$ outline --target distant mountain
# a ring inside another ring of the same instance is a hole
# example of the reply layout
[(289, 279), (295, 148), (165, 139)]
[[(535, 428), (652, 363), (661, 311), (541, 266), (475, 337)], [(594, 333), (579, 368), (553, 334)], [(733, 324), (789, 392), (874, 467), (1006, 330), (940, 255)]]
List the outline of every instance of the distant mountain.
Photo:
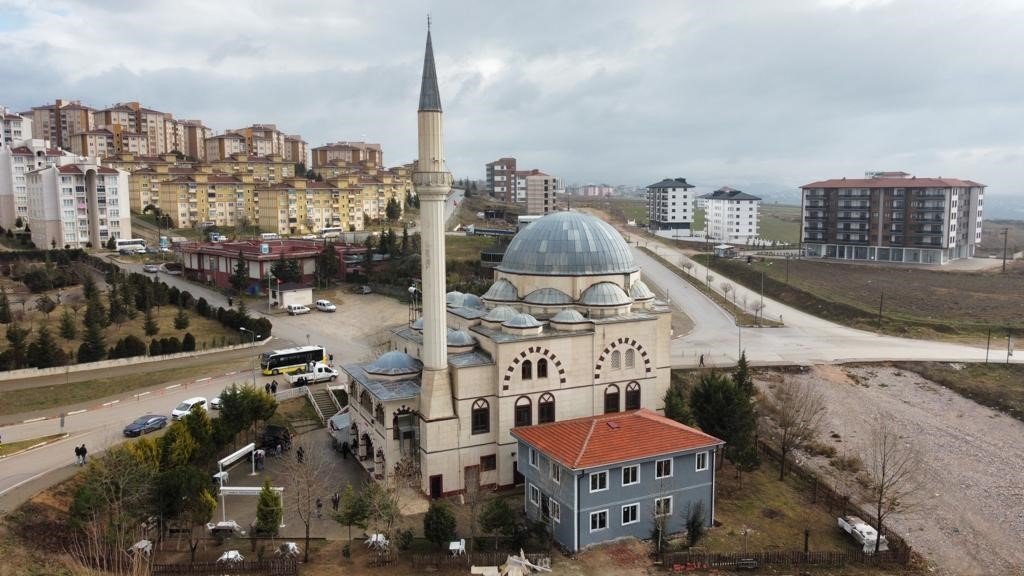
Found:
[(984, 199), (983, 215), (986, 220), (996, 219), (997, 220), (1024, 220), (1024, 194), (987, 194)]
[(745, 185), (741, 190), (761, 198), (763, 203), (774, 204), (800, 205), (801, 197), (799, 188), (790, 188), (783, 185), (768, 183), (755, 183)]

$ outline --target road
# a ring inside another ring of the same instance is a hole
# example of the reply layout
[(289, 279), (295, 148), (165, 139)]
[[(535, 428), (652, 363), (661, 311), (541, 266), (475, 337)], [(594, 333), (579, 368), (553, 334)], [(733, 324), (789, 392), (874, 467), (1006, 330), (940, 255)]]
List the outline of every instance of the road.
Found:
[(446, 202), (445, 211), (445, 217), (446, 225), (450, 228), (451, 221), (455, 214), (458, 207), (464, 199), (464, 190), (460, 189), (452, 189), (452, 190)]

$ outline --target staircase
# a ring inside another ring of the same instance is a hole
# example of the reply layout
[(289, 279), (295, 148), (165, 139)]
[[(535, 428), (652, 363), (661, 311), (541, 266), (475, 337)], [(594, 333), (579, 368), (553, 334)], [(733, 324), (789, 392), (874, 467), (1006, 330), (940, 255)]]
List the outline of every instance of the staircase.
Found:
[(338, 413), (338, 408), (333, 398), (329, 389), (325, 386), (316, 388), (310, 388), (312, 399), (322, 419), (321, 425), (326, 425), (326, 420)]

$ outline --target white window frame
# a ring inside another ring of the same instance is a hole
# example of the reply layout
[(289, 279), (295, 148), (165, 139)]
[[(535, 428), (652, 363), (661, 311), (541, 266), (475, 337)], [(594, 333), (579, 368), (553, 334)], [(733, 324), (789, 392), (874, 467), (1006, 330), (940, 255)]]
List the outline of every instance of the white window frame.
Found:
[[(672, 478), (674, 471), (674, 467), (673, 458), (664, 459), (656, 460), (655, 465), (655, 479)], [(669, 462), (669, 474), (659, 474), (659, 465), (663, 462)]]
[[(590, 493), (594, 493), (606, 491), (609, 489), (608, 476), (608, 471), (606, 470), (596, 472), (590, 472), (589, 477), (590, 485), (589, 483)], [(599, 477), (603, 475), (604, 479), (604, 487), (596, 489), (594, 487), (594, 481), (595, 477)]]
[(548, 501), (548, 506), (549, 518), (555, 522), (560, 524), (560, 505), (557, 501), (550, 497)]
[[(630, 503), (632, 504), (622, 505), (620, 512), (620, 525), (625, 526), (639, 523), (639, 503)], [(635, 509), (634, 518), (631, 522), (627, 522), (622, 521), (624, 512), (627, 508), (631, 508)]]
[[(655, 516), (671, 516), (673, 512), (673, 496), (665, 496), (663, 497), (655, 498), (654, 503), (654, 512)], [(659, 503), (666, 500), (668, 501), (668, 509), (666, 512), (663, 508), (661, 513), (658, 513)]]
[(539, 456), (538, 452), (534, 449), (530, 447), (529, 458), (528, 456), (530, 466), (536, 469), (539, 469)]
[[(592, 533), (602, 531), (608, 529), (608, 509), (604, 509), (592, 512), (591, 512), (589, 516), (590, 520), (589, 528), (590, 528), (589, 532)], [(604, 514), (605, 523), (604, 521), (604, 527), (594, 528), (594, 517), (599, 515)]]
[[(709, 465), (709, 453), (710, 452), (706, 451), (695, 453), (695, 471), (699, 472), (707, 470)], [(701, 466), (701, 459), (703, 456), (703, 466)]]
[[(622, 486), (631, 486), (636, 485), (640, 483), (640, 465), (633, 465), (631, 466), (626, 466), (622, 467), (622, 475), (621, 482)], [(636, 473), (635, 474), (635, 481), (627, 483), (625, 480), (625, 474), (627, 469), (634, 469)]]
[(531, 483), (528, 488), (529, 500), (533, 505), (539, 506), (540, 504), (541, 494), (539, 488), (535, 485)]
[(552, 481), (556, 484), (560, 484), (560, 467), (553, 459), (550, 463), (549, 475)]

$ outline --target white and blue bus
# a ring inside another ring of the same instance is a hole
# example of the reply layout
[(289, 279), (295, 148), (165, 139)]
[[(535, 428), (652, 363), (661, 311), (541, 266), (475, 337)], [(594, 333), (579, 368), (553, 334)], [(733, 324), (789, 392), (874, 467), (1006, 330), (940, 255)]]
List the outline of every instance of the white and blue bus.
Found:
[(123, 239), (119, 238), (115, 240), (115, 248), (118, 252), (129, 253), (144, 254), (146, 251), (146, 240), (138, 238)]
[(308, 364), (312, 362), (324, 362), (327, 356), (323, 347), (319, 346), (302, 346), (298, 347), (283, 349), (262, 353), (260, 357), (260, 365), (263, 375), (274, 375), (294, 372), (300, 370), (305, 370)]

